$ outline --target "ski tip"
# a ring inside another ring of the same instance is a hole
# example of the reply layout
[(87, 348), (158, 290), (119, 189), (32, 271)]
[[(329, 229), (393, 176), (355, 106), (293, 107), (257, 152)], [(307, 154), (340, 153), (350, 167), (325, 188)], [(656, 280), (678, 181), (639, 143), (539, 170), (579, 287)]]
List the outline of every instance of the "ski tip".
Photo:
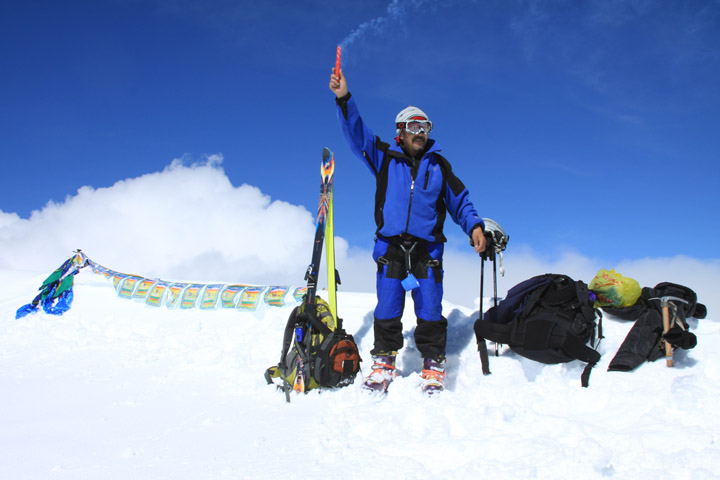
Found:
[(334, 172), (334, 158), (333, 154), (329, 149), (325, 148), (323, 151), (323, 156), (321, 164), (321, 176), (324, 178), (329, 178), (333, 176)]

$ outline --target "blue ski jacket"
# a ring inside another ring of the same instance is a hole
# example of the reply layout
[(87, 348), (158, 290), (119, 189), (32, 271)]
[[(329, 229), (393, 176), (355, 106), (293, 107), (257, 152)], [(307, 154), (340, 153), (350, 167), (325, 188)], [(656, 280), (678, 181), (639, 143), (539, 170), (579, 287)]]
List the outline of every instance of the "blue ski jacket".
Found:
[(443, 227), (447, 212), (469, 237), (476, 226), (484, 229), (484, 224), (469, 199), (469, 191), (453, 173), (449, 162), (439, 154), (440, 150), (435, 140), (428, 139), (425, 150), (420, 160), (407, 157), (399, 145), (391, 145), (380, 140), (364, 122), (352, 97), (349, 92), (345, 97), (336, 99), (339, 120), (345, 137), (353, 153), (363, 161), (376, 178), (375, 217), (378, 235), (389, 237), (406, 234), (432, 242), (446, 242)]

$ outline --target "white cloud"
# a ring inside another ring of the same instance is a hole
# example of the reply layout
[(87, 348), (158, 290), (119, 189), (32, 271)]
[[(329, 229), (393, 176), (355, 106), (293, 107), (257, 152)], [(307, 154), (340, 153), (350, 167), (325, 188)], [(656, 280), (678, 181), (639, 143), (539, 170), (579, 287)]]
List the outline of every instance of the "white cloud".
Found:
[[(178, 159), (162, 171), (120, 181), (107, 188), (83, 187), (60, 203), (49, 202), (42, 210), (33, 212), (28, 220), (3, 221), (0, 231), (0, 268), (47, 271), (57, 266), (77, 248), (82, 248), (90, 258), (108, 267), (122, 272), (174, 280), (215, 281), (242, 281), (250, 283), (302, 283), (302, 273), (309, 262), (314, 228), (313, 216), (304, 208), (272, 199), (250, 185), (233, 186), (221, 167), (222, 156), (210, 156), (202, 162), (186, 166)], [(2, 219), (13, 218), (11, 214), (2, 214)]]
[[(15, 213), (7, 213), (0, 211), (0, 228), (1, 229), (10, 225), (21, 220), (19, 216)], [(1, 235), (4, 231), (0, 230)]]
[[(203, 162), (186, 165), (180, 160), (174, 161), (162, 171), (120, 181), (107, 188), (84, 187), (61, 203), (50, 203), (27, 219), (21, 219), (16, 214), (0, 212), (0, 269), (25, 270), (48, 273), (58, 266), (77, 248), (82, 248), (91, 259), (113, 270), (171, 281), (304, 285), (304, 273), (310, 261), (315, 226), (314, 216), (303, 207), (272, 199), (251, 185), (233, 186), (221, 167), (222, 156), (208, 156)], [(600, 268), (611, 268), (648, 286), (667, 281), (684, 284), (695, 290), (705, 305), (716, 304), (716, 288), (720, 283), (720, 260), (704, 261), (688, 257), (650, 258), (623, 261), (615, 265), (570, 250), (556, 258), (541, 255), (530, 246), (511, 242), (504, 256), (505, 277), (498, 276), (498, 294), (502, 297), (512, 286), (532, 276), (547, 273), (562, 273), (589, 283)], [(444, 260), (445, 276), (445, 298), (452, 303), (472, 307), (478, 303), (480, 280), (480, 259), (468, 246), (453, 237), (447, 247)], [(341, 235), (335, 238), (336, 264), (342, 283), (339, 290), (347, 292), (374, 292), (376, 267), (368, 250), (350, 246)], [(485, 297), (492, 296), (492, 264), (486, 261)], [(325, 266), (323, 262), (319, 285), (326, 286)]]

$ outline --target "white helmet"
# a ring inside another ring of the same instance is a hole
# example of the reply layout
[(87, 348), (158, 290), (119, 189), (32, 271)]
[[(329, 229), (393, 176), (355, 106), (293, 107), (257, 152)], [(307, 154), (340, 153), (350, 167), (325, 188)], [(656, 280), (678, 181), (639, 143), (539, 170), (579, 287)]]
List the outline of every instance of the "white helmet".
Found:
[(423, 111), (416, 107), (412, 106), (408, 106), (400, 112), (398, 114), (395, 121), (396, 125), (396, 133), (399, 135), (401, 131), (405, 128), (406, 123), (411, 120), (416, 120), (427, 121), (432, 130), (432, 123), (427, 115)]

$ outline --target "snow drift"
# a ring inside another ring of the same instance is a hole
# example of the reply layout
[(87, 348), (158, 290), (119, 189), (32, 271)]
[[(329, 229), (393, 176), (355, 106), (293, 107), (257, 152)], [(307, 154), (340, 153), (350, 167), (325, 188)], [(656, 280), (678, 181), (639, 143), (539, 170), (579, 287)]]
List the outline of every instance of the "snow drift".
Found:
[[(14, 321), (14, 309), (27, 302), (46, 275), (0, 270), (0, 384), (3, 419), (0, 431), (0, 476), (15, 479), (48, 478), (175, 478), (324, 478), (337, 475), (358, 479), (380, 474), (392, 478), (713, 478), (719, 469), (720, 393), (720, 328), (711, 318), (691, 322), (699, 341), (697, 348), (676, 353), (676, 368), (668, 368), (660, 361), (644, 365), (629, 374), (605, 371), (631, 324), (606, 317), (601, 363), (594, 370), (589, 389), (580, 388), (580, 362), (545, 366), (519, 357), (506, 350), (491, 360), (492, 375), (483, 377), (471, 326), (479, 313), (474, 309), (446, 303), (443, 310), (450, 323), (448, 343), (448, 389), (440, 396), (426, 399), (418, 390), (421, 361), (412, 341), (413, 318), (404, 317), (407, 345), (399, 357), (400, 377), (383, 400), (366, 395), (358, 383), (337, 391), (311, 392), (286, 405), (284, 395), (264, 382), (263, 371), (278, 361), (283, 328), (292, 307), (267, 307), (256, 312), (181, 310), (147, 307), (142, 302), (120, 299), (104, 278), (84, 272), (77, 275), (73, 308), (60, 318), (41, 313)], [(373, 294), (340, 292), (338, 306), (347, 330), (356, 337), (367, 371), (372, 343)]]

